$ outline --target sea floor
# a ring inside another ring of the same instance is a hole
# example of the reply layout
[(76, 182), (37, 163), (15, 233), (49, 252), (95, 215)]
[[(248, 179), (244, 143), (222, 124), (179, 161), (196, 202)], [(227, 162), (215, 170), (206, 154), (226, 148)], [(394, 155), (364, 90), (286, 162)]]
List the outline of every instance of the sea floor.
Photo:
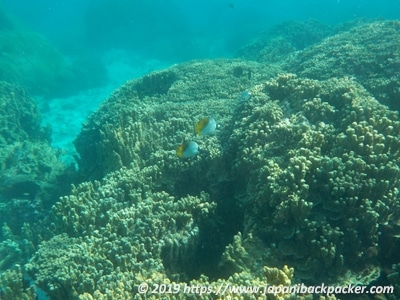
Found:
[(103, 58), (108, 72), (109, 80), (107, 85), (98, 88), (88, 89), (70, 97), (47, 99), (46, 101), (37, 99), (43, 120), (43, 125), (50, 125), (52, 129), (52, 146), (61, 150), (63, 160), (68, 163), (74, 163), (76, 153), (73, 142), (80, 130), (83, 123), (91, 113), (95, 111), (100, 104), (114, 91), (126, 82), (139, 77), (149, 72), (168, 67), (173, 63), (135, 56), (127, 52), (118, 50), (106, 53)]

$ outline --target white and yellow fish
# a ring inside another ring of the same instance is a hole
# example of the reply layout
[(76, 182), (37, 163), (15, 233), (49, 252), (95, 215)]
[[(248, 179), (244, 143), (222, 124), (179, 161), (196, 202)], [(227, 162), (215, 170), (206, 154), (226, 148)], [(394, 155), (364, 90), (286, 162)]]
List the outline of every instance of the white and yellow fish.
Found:
[(176, 154), (178, 157), (183, 159), (192, 157), (198, 154), (199, 150), (199, 146), (196, 142), (192, 141), (188, 141), (190, 142), (184, 142), (178, 146), (178, 147), (176, 150)]
[(209, 135), (214, 133), (217, 127), (217, 124), (214, 118), (210, 117), (206, 117), (197, 122), (194, 127), (196, 135)]

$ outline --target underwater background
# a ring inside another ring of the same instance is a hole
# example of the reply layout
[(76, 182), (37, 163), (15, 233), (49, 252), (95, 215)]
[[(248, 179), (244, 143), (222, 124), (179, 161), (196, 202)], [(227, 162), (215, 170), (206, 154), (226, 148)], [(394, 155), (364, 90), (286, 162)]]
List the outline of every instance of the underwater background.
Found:
[[(274, 1), (82, 0), (78, 1), (14, 0), (0, 3), (0, 299), (394, 299), (400, 299), (400, 21), (400, 1), (292, 0)], [(293, 286), (297, 284), (318, 285), (322, 283), (341, 286), (349, 284), (368, 287), (391, 286), (393, 290), (376, 294), (343, 294), (281, 293), (276, 295), (226, 289), (223, 295), (216, 292), (220, 286)], [(201, 293), (196, 287), (210, 288)], [(194, 287), (185, 293), (183, 286)]]

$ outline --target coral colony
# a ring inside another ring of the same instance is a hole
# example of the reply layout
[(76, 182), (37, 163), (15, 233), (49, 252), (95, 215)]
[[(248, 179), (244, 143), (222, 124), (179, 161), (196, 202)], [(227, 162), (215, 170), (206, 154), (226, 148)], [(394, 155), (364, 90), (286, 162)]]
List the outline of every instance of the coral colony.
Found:
[[(45, 142), (39, 138), (26, 140), (24, 148), (20, 143), (25, 137), (40, 136), (40, 125), (29, 131), (18, 123), (11, 139), (2, 130), (0, 141), (6, 145), (0, 157), (9, 172), (18, 172), (10, 155), (23, 148), (19, 159), (29, 170), (29, 175), (13, 181), (3, 172), (0, 177), (10, 198), (27, 181), (39, 182), (34, 193), (53, 197), (51, 212), (36, 222), (14, 223), (2, 226), (8, 243), (0, 243), (0, 253), (20, 253), (0, 256), (0, 268), (6, 267), (16, 261), (24, 267), (11, 269), (1, 275), (2, 296), (19, 295), (21, 299), (35, 299), (35, 289), (22, 284), (27, 276), (52, 299), (146, 299), (154, 296), (139, 294), (139, 284), (145, 282), (151, 287), (207, 286), (216, 289), (227, 285), (288, 286), (296, 284), (369, 285), (379, 278), (395, 286), (396, 298), (400, 297), (400, 266), (398, 258), (400, 223), (400, 124), (397, 111), (400, 94), (398, 75), (399, 55), (387, 56), (389, 52), (400, 54), (400, 23), (394, 20), (362, 24), (340, 32), (334, 36), (282, 57), (279, 63), (268, 64), (260, 41), (257, 56), (253, 47), (243, 48), (240, 58), (198, 61), (179, 64), (128, 82), (115, 91), (88, 119), (74, 143), (79, 154), (77, 182), (58, 199), (56, 191), (57, 181), (66, 171), (50, 163), (53, 156), (40, 160)], [(8, 115), (18, 115), (18, 107), (29, 107), (32, 103), (11, 86), (3, 85), (1, 98), (13, 100), (16, 105), (6, 105)], [(262, 299), (313, 299), (311, 295), (300, 295), (285, 292)], [(212, 294), (200, 295), (192, 288), (193, 299), (214, 299)], [(167, 299), (186, 299), (187, 295), (179, 293), (162, 295)], [(35, 109), (26, 112), (25, 120), (36, 120)], [(47, 169), (48, 178), (34, 176)], [(321, 295), (320, 299), (339, 299), (334, 296)], [(25, 261), (21, 253), (29, 253), (30, 261)], [(267, 42), (264, 47), (270, 50), (273, 44)], [(261, 61), (246, 59), (246, 55), (257, 58)]]

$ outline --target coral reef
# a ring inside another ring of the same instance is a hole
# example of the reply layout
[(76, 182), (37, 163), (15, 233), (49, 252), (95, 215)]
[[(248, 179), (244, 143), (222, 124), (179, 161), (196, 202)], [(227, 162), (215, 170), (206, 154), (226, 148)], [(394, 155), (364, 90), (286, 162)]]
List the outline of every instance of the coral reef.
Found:
[[(70, 212), (75, 212), (75, 218), (82, 216), (88, 221), (89, 231), (82, 231), (81, 237), (69, 237), (65, 234), (61, 234), (42, 244), (31, 262), (27, 264), (27, 269), (35, 278), (35, 283), (53, 299), (132, 299), (159, 298), (159, 293), (138, 294), (138, 284), (145, 282), (150, 286), (165, 285), (179, 289), (179, 292), (167, 293), (166, 299), (214, 299), (219, 287), (227, 285), (264, 287), (265, 285), (290, 286), (294, 270), (285, 266), (281, 269), (261, 265), (245, 250), (246, 244), (255, 242), (251, 237), (244, 241), (239, 233), (232, 244), (228, 245), (223, 255), (222, 265), (232, 264), (237, 271), (226, 279), (211, 280), (203, 275), (198, 279), (187, 281), (181, 272), (186, 268), (194, 268), (193, 249), (198, 240), (199, 229), (194, 224), (203, 218), (209, 218), (216, 205), (207, 201), (207, 195), (203, 194), (203, 199), (191, 196), (178, 199), (164, 193), (146, 199), (132, 198), (126, 202), (120, 202), (123, 196), (119, 186), (124, 185), (114, 181), (118, 175), (135, 176), (131, 170), (124, 170), (105, 180), (103, 186), (98, 182), (94, 185), (85, 183), (75, 189), (74, 194), (63, 199), (56, 210), (65, 222), (73, 218)], [(93, 218), (89, 218), (86, 212), (76, 213), (82, 205), (77, 202), (78, 198), (84, 201), (89, 201), (88, 206), (95, 207), (97, 202), (107, 202), (109, 209), (102, 226)], [(312, 295), (296, 297), (288, 293), (281, 293), (277, 295), (267, 294), (266, 299), (312, 299)], [(77, 234), (73, 224), (63, 223), (56, 226), (64, 226), (67, 231)], [(237, 297), (238, 292), (229, 290), (225, 292), (224, 297)], [(257, 299), (250, 292), (244, 299)], [(199, 292), (201, 287), (206, 287), (211, 290)], [(251, 273), (252, 268), (257, 273)]]
[(22, 26), (7, 16), (4, 12), (0, 12), (0, 51), (2, 55), (0, 59), (0, 80), (19, 85), (31, 95), (39, 95), (47, 98), (61, 96), (70, 95), (82, 90), (105, 84), (108, 79), (106, 70), (103, 62), (92, 55), (80, 58), (72, 59), (72, 63), (68, 63), (64, 56), (47, 40), (42, 36)]
[(15, 142), (22, 142), (28, 140), (35, 141), (40, 140), (44, 140), (50, 137), (50, 133), (45, 131), (45, 129), (40, 126), (41, 119), (35, 102), (27, 96), (25, 91), (21, 88), (5, 82), (0, 82), (0, 110), (3, 112), (0, 117), (0, 145), (11, 144)]
[[(265, 80), (275, 74), (278, 70), (272, 67), (238, 60), (226, 61), (201, 61), (177, 65), (165, 70), (149, 74), (140, 79), (130, 82), (119, 89), (89, 118), (75, 142), (76, 148), (80, 155), (79, 166), (84, 178), (99, 179), (109, 172), (117, 170), (123, 166), (127, 167), (133, 162), (140, 165), (153, 164), (160, 166), (161, 160), (167, 169), (175, 168), (175, 172), (181, 173), (182, 167), (171, 153), (183, 140), (192, 136), (194, 123), (206, 116), (213, 116), (221, 126), (228, 127), (233, 111), (238, 104), (237, 99), (242, 91), (251, 86), (253, 81)], [(208, 140), (204, 139), (199, 142), (200, 148), (216, 151), (220, 148), (216, 139)], [(221, 135), (226, 134), (226, 130), (221, 130)], [(214, 143), (205, 147), (204, 143)]]
[(324, 38), (333, 34), (335, 30), (315, 20), (310, 20), (302, 22), (290, 21), (281, 23), (262, 33), (249, 43), (240, 49), (238, 51), (237, 56), (241, 58), (267, 63), (275, 63), (279, 62), (293, 52), (301, 50), (311, 45), (318, 43)]
[(10, 299), (21, 300), (33, 300), (37, 299), (37, 294), (34, 286), (29, 284), (23, 277), (22, 271), (20, 265), (15, 265), (14, 267), (7, 270), (3, 273), (0, 273), (0, 298), (6, 300)]
[[(68, 182), (63, 184), (59, 181), (68, 168), (60, 161), (60, 153), (50, 147), (49, 135), (51, 129), (41, 127), (41, 118), (35, 103), (25, 93), (20, 87), (0, 81), (1, 99), (1, 108), (3, 113), (0, 117), (0, 187), (1, 202), (7, 202), (6, 206), (10, 211), (19, 207), (19, 213), (24, 214), (20, 209), (25, 205), (21, 204), (26, 200), (32, 204), (34, 199), (40, 199), (48, 208), (52, 203), (45, 203), (53, 201), (55, 193), (55, 184), (58, 184), (59, 195), (63, 193)], [(21, 215), (9, 215), (2, 209), (1, 224), (5, 221), (6, 214), (9, 223), (12, 216), (14, 216), (21, 226), (24, 219)], [(33, 210), (28, 205), (27, 210)]]
[(102, 182), (84, 183), (75, 188), (70, 196), (65, 197), (53, 207), (57, 222), (53, 224), (55, 231), (69, 233), (55, 236), (50, 241), (43, 243), (31, 262), (27, 266), (28, 272), (34, 276), (36, 284), (44, 290), (54, 299), (65, 298), (73, 298), (86, 293), (97, 299), (105, 297), (130, 299), (136, 292), (136, 283), (141, 282), (166, 283), (173, 279), (182, 281), (186, 269), (192, 268), (194, 263), (191, 259), (198, 242), (199, 230), (197, 223), (206, 218), (213, 211), (215, 206), (203, 192), (199, 197), (187, 196), (178, 199), (164, 192), (152, 192), (149, 188), (150, 176), (155, 170), (123, 169), (108, 175)]
[[(0, 102), (1, 111), (0, 120), (0, 223), (2, 227), (0, 234), (0, 273), (5, 272), (2, 276), (2, 291), (4, 299), (28, 299), (33, 296), (28, 290), (24, 296), (24, 290), (18, 291), (21, 287), (21, 280), (18, 272), (11, 270), (17, 264), (22, 265), (32, 256), (37, 246), (48, 233), (43, 220), (48, 213), (49, 209), (59, 195), (66, 192), (73, 177), (73, 171), (61, 162), (58, 151), (51, 148), (48, 136), (49, 129), (40, 127), (41, 119), (34, 102), (28, 97), (22, 89), (8, 83), (0, 82), (1, 97)], [(10, 293), (15, 293), (15, 298), (9, 298)]]
[(286, 68), (289, 72), (293, 72), (299, 75), (315, 79), (326, 79), (334, 77), (341, 77), (346, 76), (353, 77), (372, 93), (378, 100), (387, 105), (392, 109), (400, 110), (400, 94), (399, 76), (400, 58), (400, 45), (398, 42), (400, 38), (400, 21), (378, 21), (360, 25), (350, 30), (339, 33), (326, 39), (320, 43), (302, 51), (290, 58), (284, 63)]
[[(157, 299), (160, 294), (138, 293), (139, 284), (144, 282), (153, 288), (156, 284), (178, 288), (193, 287), (189, 292), (164, 295), (166, 299), (214, 299), (220, 296), (248, 299), (312, 299), (317, 295), (298, 295), (285, 292), (265, 295), (241, 294), (229, 289), (224, 295), (196, 291), (195, 287), (206, 286), (215, 291), (222, 286), (259, 286), (272, 285), (286, 287), (297, 283), (316, 284), (320, 283), (373, 285), (385, 281), (398, 287), (400, 214), (400, 124), (398, 113), (377, 101), (368, 77), (345, 76), (350, 69), (318, 79), (309, 78), (307, 60), (299, 68), (290, 65), (302, 56), (324, 51), (327, 44), (336, 40), (345, 49), (344, 38), (351, 32), (363, 46), (388, 37), (377, 37), (377, 33), (389, 32), (391, 37), (396, 37), (397, 21), (365, 24), (327, 39), (318, 45), (303, 50), (284, 65), (301, 74), (285, 73), (278, 67), (242, 60), (193, 61), (148, 74), (142, 78), (128, 82), (112, 94), (86, 122), (75, 142), (79, 157), (79, 172), (83, 182), (73, 186), (71, 192), (54, 204), (45, 224), (52, 235), (41, 244), (25, 268), (36, 284), (53, 299)], [(6, 266), (21, 258), (11, 256), (9, 249), (25, 251), (20, 242), (15, 245), (12, 231), (5, 226), (0, 250), (5, 258), (0, 263)], [(196, 156), (181, 160), (176, 154), (176, 147), (184, 141), (196, 141), (200, 150)], [(216, 121), (216, 129), (211, 136), (195, 135), (194, 126), (200, 119), (213, 117)], [(378, 45), (362, 59), (376, 59)], [(395, 59), (387, 61), (389, 69), (385, 76), (394, 70)], [(28, 237), (32, 232), (28, 225), (22, 232)], [(319, 299), (335, 299), (335, 296), (326, 297), (318, 295)], [(369, 39), (358, 39), (364, 31)], [(240, 100), (244, 91), (251, 96)]]
[(57, 88), (54, 92), (54, 95), (58, 97), (64, 97), (76, 94), (81, 91), (93, 88), (102, 87), (106, 86), (109, 80), (108, 72), (105, 65), (104, 61), (96, 55), (92, 53), (70, 58), (71, 62), (65, 65), (62, 74), (61, 74)]
[(232, 138), (232, 143), (238, 147), (238, 154), (234, 165), (238, 175), (237, 185), (241, 184), (248, 194), (242, 200), (247, 211), (249, 230), (263, 239), (276, 251), (273, 256), (279, 261), (283, 260), (295, 268), (297, 278), (314, 282), (321, 280), (335, 281), (347, 269), (358, 271), (371, 265), (377, 265), (379, 259), (378, 242), (380, 231), (390, 218), (398, 219), (400, 213), (399, 196), (399, 176), (400, 124), (397, 113), (380, 104), (360, 85), (348, 78), (319, 81), (299, 78), (291, 74), (282, 74), (277, 77), (255, 87), (252, 92), (253, 96), (239, 117)]
[(42, 37), (35, 33), (14, 25), (12, 28), (0, 30), (0, 50), (2, 54), (0, 61), (0, 80), (20, 85), (31, 94), (43, 95), (48, 96), (55, 92), (61, 83), (63, 72), (66, 66), (60, 53), (47, 41)]
[[(225, 247), (239, 230), (235, 210), (236, 205), (228, 197), (231, 189), (227, 171), (230, 167), (225, 160), (223, 142), (228, 140), (231, 129), (233, 112), (240, 104), (238, 97), (244, 88), (250, 85), (249, 73), (262, 78), (274, 73), (273, 69), (265, 68), (258, 65), (236, 61), (198, 62), (178, 66), (167, 71), (168, 77), (161, 72), (148, 75), (147, 79), (129, 82), (110, 97), (84, 127), (76, 143), (81, 155), (80, 166), (85, 177), (93, 175), (87, 160), (90, 154), (93, 162), (101, 160), (95, 177), (106, 176), (100, 181), (86, 182), (74, 187), (71, 195), (63, 197), (54, 205), (50, 228), (57, 235), (47, 242), (42, 243), (27, 268), (37, 285), (52, 297), (133, 298), (137, 293), (137, 283), (144, 281), (148, 283), (209, 283), (217, 287), (218, 282), (209, 278), (203, 273), (209, 273), (213, 276), (219, 272), (230, 282), (244, 283), (253, 280), (260, 284), (270, 278), (277, 283), (288, 284), (294, 272), (288, 268), (283, 270), (264, 268), (260, 259), (257, 279), (244, 264), (239, 275), (235, 273), (234, 260), (246, 261), (247, 252), (240, 248), (240, 234), (226, 255), (222, 255)], [(182, 138), (194, 136), (194, 123), (206, 114), (213, 116), (221, 126), (215, 136), (197, 138), (202, 148), (201, 153), (193, 159), (182, 161), (175, 155), (175, 146)], [(82, 146), (94, 146), (89, 141), (94, 135), (101, 136), (92, 152)], [(204, 71), (204, 76), (193, 81), (191, 76)], [(218, 266), (220, 255), (230, 260)], [(220, 83), (215, 85), (215, 78), (219, 78)], [(164, 78), (168, 79), (168, 84), (163, 83)], [(202, 262), (203, 266), (195, 266)]]

